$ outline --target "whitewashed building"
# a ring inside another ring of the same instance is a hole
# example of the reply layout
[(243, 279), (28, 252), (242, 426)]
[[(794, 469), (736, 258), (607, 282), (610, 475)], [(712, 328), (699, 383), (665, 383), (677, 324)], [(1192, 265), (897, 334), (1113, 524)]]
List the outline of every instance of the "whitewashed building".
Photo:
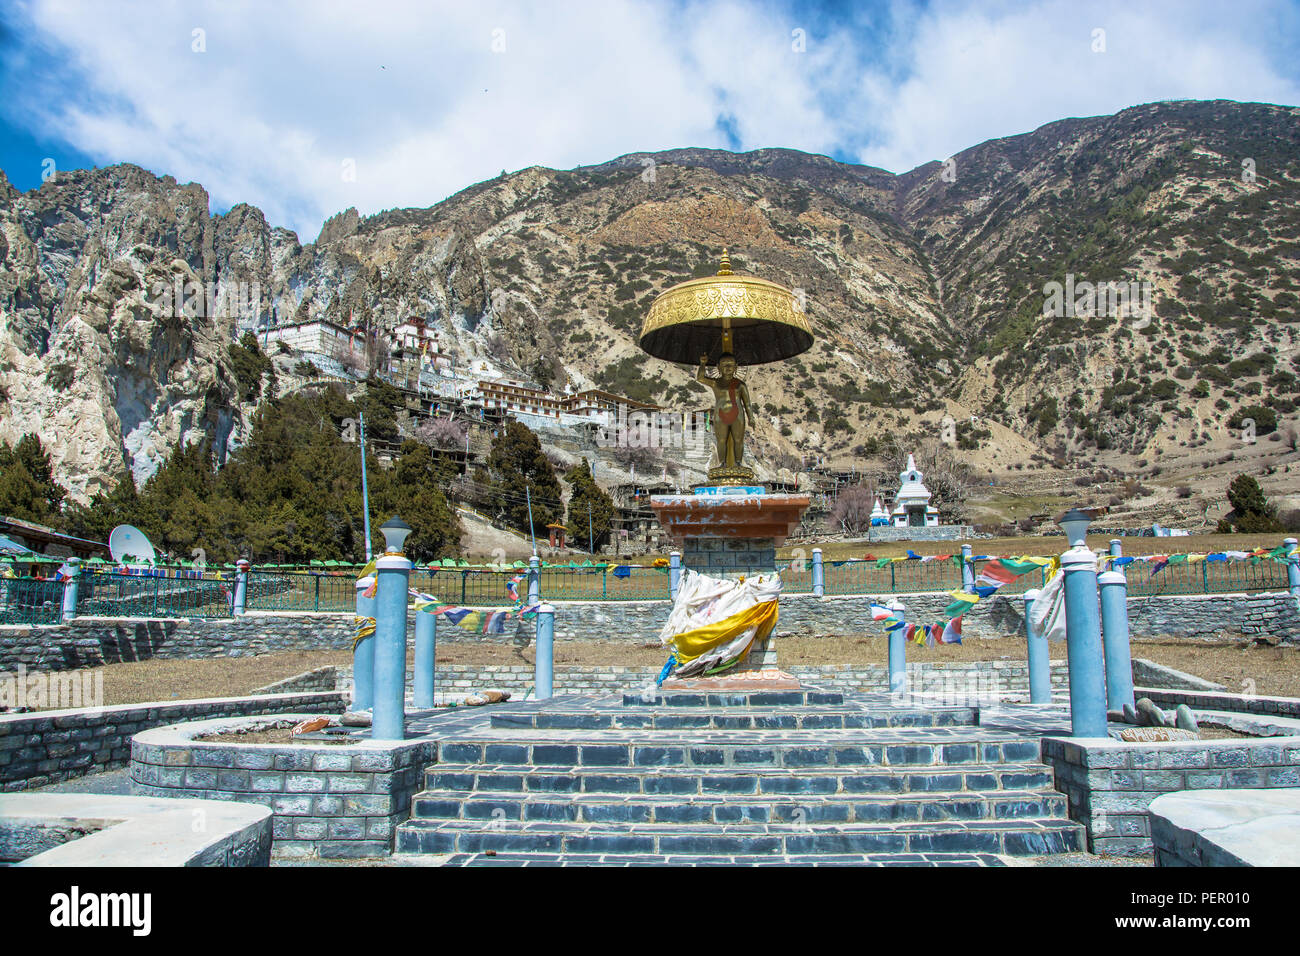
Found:
[(264, 340), (269, 348), (270, 343), (282, 342), (292, 351), (322, 356), (341, 362), (365, 355), (365, 334), (320, 318), (307, 321), (283, 324), (271, 328), (264, 333)]
[(891, 515), (893, 527), (937, 527), (939, 523), (938, 509), (930, 504), (931, 492), (924, 486), (922, 474), (916, 467), (913, 455), (909, 454), (906, 470), (900, 473), (900, 488), (895, 497)]

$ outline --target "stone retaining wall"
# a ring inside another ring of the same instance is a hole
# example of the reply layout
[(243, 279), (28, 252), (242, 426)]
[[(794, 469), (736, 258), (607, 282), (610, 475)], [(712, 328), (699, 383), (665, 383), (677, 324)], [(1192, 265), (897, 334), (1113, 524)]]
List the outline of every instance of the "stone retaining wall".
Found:
[(1132, 658), (1131, 663), (1133, 682), (1139, 685), (1164, 688), (1203, 691), (1225, 691), (1224, 685), (1203, 679), (1191, 674), (1141, 658)]
[(1261, 634), (1287, 642), (1300, 642), (1300, 608), (1288, 592), (1263, 592), (1252, 594), (1187, 595), (1181, 596), (1128, 598), (1130, 630), (1133, 635), (1164, 634), (1205, 638), (1221, 637), (1225, 631), (1232, 637)]
[(978, 537), (971, 526), (961, 525), (942, 525), (927, 527), (877, 527), (871, 529), (869, 537), (861, 540), (865, 542), (944, 541), (969, 540)]
[(344, 709), (345, 695), (332, 691), (324, 693), (293, 694), (141, 704), (116, 707), (0, 715), (0, 791), (24, 790), (126, 765), (130, 760), (132, 735), (162, 725), (198, 719), (309, 711), (336, 714)]
[(395, 826), (408, 816), (412, 795), (423, 788), (423, 770), (436, 759), (438, 743), (432, 740), (374, 741), (342, 745), (282, 744), (226, 744), (192, 739), (199, 736), (230, 731), (249, 724), (248, 720), (211, 720), (175, 727), (162, 727), (139, 734), (131, 744), (131, 778), (144, 794), (156, 796), (228, 800), (269, 806), (273, 814), (273, 853), (279, 856), (345, 858), (373, 857), (390, 854)]
[(355, 632), (352, 614), (253, 614), (227, 619), (116, 619), (81, 617), (56, 626), (0, 627), (0, 670), (10, 670), (23, 663), (30, 669), (61, 670), (151, 659), (182, 659), (250, 656), (283, 650), (350, 649)]
[[(962, 700), (1001, 693), (1028, 694), (1028, 669), (1025, 661), (992, 661), (934, 664), (922, 661), (908, 662), (909, 681), (912, 692), (948, 695)], [(555, 665), (553, 676), (554, 694), (605, 694), (641, 688), (653, 682), (661, 668), (657, 666), (635, 667), (612, 665)], [(497, 665), (469, 665), (441, 664), (435, 670), (435, 689), (440, 696), (462, 694), (474, 690), (497, 688), (521, 695), (534, 685), (534, 670), (531, 664)], [(888, 692), (887, 666), (880, 664), (865, 665), (792, 665), (784, 668), (812, 685), (830, 690)], [(1068, 693), (1066, 666), (1064, 660), (1051, 662), (1052, 687)], [(339, 688), (351, 690), (350, 675), (345, 676)], [(413, 678), (408, 669), (408, 687)]]
[(257, 695), (330, 691), (338, 689), (340, 668), (333, 665), (328, 665), (284, 679), (254, 690), (250, 696)]
[(1138, 698), (1145, 696), (1162, 708), (1173, 709), (1180, 704), (1187, 704), (1193, 711), (1219, 711), (1300, 719), (1300, 699), (1254, 695), (1243, 695), (1224, 692), (1207, 692), (1160, 688), (1139, 687), (1135, 687), (1135, 694)]
[(1043, 761), (1054, 768), (1057, 789), (1068, 796), (1070, 818), (1086, 826), (1089, 850), (1094, 853), (1123, 856), (1147, 855), (1153, 851), (1148, 810), (1152, 801), (1163, 794), (1187, 790), (1234, 790), (1300, 786), (1300, 736), (1136, 744), (1091, 738), (1043, 738), (1042, 746)]
[[(352, 614), (257, 613), (226, 620), (151, 620), (80, 618), (55, 626), (0, 627), (0, 670), (14, 670), (20, 663), (30, 669), (61, 670), (154, 658), (180, 659), (254, 655), (284, 650), (350, 649), (354, 633)], [(1288, 593), (1129, 598), (1130, 626), (1133, 636), (1158, 635), (1232, 639), (1261, 632), (1288, 642), (1300, 642), (1300, 613)], [(901, 600), (911, 621), (937, 621), (951, 599), (947, 592), (816, 597), (805, 593), (784, 595), (776, 636), (881, 635), (881, 628), (865, 613), (869, 600)], [(557, 602), (556, 641), (646, 641), (655, 639), (671, 608), (667, 601)], [(1023, 600), (1015, 595), (984, 600), (963, 619), (965, 635), (975, 638), (1023, 634)], [(474, 640), (524, 644), (534, 636), (535, 624), (520, 620), (503, 635), (475, 635)], [(471, 635), (444, 624), (439, 629), (461, 639)], [(407, 639), (413, 642), (413, 619)]]

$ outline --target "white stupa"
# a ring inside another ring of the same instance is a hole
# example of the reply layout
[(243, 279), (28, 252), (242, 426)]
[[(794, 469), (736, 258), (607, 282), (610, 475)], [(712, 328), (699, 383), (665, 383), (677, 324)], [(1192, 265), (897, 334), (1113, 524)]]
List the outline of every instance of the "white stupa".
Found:
[(888, 526), (890, 523), (890, 517), (879, 498), (875, 498), (873, 508), (870, 517), (870, 523), (871, 527)]
[(916, 467), (913, 454), (909, 454), (906, 470), (899, 474), (901, 485), (895, 497), (891, 514), (892, 522), (895, 527), (934, 527), (939, 525), (939, 516), (938, 509), (930, 505), (931, 494), (922, 481), (923, 475)]

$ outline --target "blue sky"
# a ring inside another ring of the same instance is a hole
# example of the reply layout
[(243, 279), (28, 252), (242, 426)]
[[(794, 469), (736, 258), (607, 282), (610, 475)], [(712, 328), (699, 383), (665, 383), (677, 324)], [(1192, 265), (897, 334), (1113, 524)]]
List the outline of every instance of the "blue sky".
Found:
[(474, 182), (534, 164), (568, 169), (630, 152), (688, 146), (744, 149), (784, 145), (901, 172), (998, 136), (1014, 135), (1063, 117), (1108, 113), (1153, 100), (1190, 98), (1300, 104), (1300, 2), (1164, 0), (804, 3), (729, 0), (429, 3), (422, 0), (224, 0), (119, 4), (92, 0), (19, 0), (0, 11), (0, 167), (21, 190), (40, 186), (42, 171), (129, 162), (207, 187), (214, 212), (247, 201), (310, 241), (326, 216), (352, 205), (365, 214), (400, 206), (428, 206)]

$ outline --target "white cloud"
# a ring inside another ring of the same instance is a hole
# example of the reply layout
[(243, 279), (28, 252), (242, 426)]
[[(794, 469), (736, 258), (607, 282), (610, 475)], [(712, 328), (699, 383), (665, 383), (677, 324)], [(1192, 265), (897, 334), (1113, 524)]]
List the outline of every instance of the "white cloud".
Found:
[[(1294, 9), (1281, 4), (1246, 4), (1227, 16), (1220, 4), (1200, 5), (1180, 1), (1160, 3), (1114, 2), (1084, 5), (1064, 1), (1010, 6), (998, 10), (942, 5), (919, 17), (906, 47), (895, 55), (909, 71), (903, 82), (889, 82), (874, 71), (865, 76), (859, 94), (879, 120), (872, 144), (861, 149), (863, 161), (899, 172), (991, 139), (1026, 132), (1057, 119), (1113, 113), (1133, 105), (1165, 99), (1231, 99), (1294, 104), (1300, 101), (1300, 83), (1282, 75), (1269, 63), (1269, 45), (1288, 20), (1292, 31), (1299, 25)], [(1104, 52), (1094, 52), (1095, 30), (1104, 30)]]
[[(675, 6), (643, 0), (554, 4), (430, 4), (418, 0), (128, 5), (31, 0), (30, 44), (50, 43), (75, 95), (52, 97), (39, 88), (17, 93), (8, 108), (47, 136), (54, 132), (101, 163), (129, 161), (207, 186), (217, 208), (248, 201), (310, 241), (326, 216), (353, 204), (365, 214), (396, 206), (426, 206), (504, 169), (597, 163), (628, 152), (684, 146), (727, 146), (717, 117), (728, 116), (743, 148), (782, 146), (842, 155), (901, 171), (994, 137), (1018, 133), (1064, 116), (1103, 113), (1158, 98), (1216, 97), (1297, 102), (1297, 85), (1270, 65), (1264, 54), (1288, 8), (1265, 3), (1226, 19), (1218, 6), (1108, 4), (1076, 12), (1073, 4), (1050, 2), (1002, 7), (951, 5), (834, 14), (728, 0), (708, 0)], [(1107, 53), (1088, 51), (1093, 26), (1107, 29)], [(795, 52), (793, 30), (805, 30), (805, 52)], [(207, 52), (193, 52), (194, 30), (202, 30)], [(355, 160), (355, 183), (342, 176), (346, 159)]]

